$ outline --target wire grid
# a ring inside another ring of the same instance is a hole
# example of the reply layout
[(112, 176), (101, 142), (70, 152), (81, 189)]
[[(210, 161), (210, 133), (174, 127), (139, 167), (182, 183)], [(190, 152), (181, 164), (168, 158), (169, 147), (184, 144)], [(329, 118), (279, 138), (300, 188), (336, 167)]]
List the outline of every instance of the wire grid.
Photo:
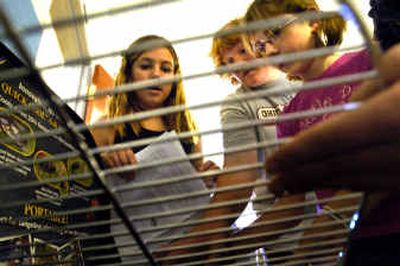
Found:
[[(107, 14), (97, 13), (88, 17), (74, 17), (46, 25), (34, 26), (23, 29), (15, 29), (2, 9), (0, 17), (3, 28), (2, 41), (9, 39), (17, 49), (24, 63), (2, 48), (2, 59), (10, 61), (0, 71), (3, 92), (0, 117), (2, 123), (1, 150), (1, 214), (0, 221), (1, 259), (19, 265), (233, 265), (337, 265), (339, 252), (343, 251), (349, 231), (350, 218), (347, 214), (355, 212), (359, 205), (351, 205), (320, 213), (309, 213), (252, 224), (248, 228), (261, 228), (257, 233), (250, 236), (235, 235), (229, 227), (175, 235), (161, 234), (156, 232), (169, 232), (238, 217), (240, 213), (205, 219), (198, 214), (206, 210), (246, 204), (249, 199), (241, 198), (216, 204), (183, 205), (176, 210), (133, 214), (127, 210), (171, 202), (210, 197), (210, 190), (206, 189), (133, 201), (121, 201), (120, 193), (139, 193), (146, 189), (158, 189), (164, 186), (178, 186), (183, 182), (192, 182), (215, 176), (251, 170), (263, 170), (264, 166), (262, 162), (200, 173), (173, 175), (160, 180), (150, 180), (109, 186), (109, 180), (125, 172), (156, 169), (157, 167), (178, 164), (213, 155), (223, 155), (257, 149), (273, 149), (289, 139), (273, 140), (235, 147), (211, 154), (194, 153), (183, 156), (164, 158), (153, 162), (106, 169), (99, 158), (100, 153), (152, 144), (171, 143), (195, 134), (200, 136), (252, 127), (272, 125), (280, 122), (352, 110), (359, 107), (363, 103), (351, 103), (295, 113), (282, 115), (276, 121), (252, 120), (218, 129), (199, 132), (184, 132), (164, 138), (150, 138), (103, 147), (96, 147), (88, 130), (136, 121), (154, 116), (176, 113), (185, 110), (200, 110), (210, 107), (220, 105), (222, 101), (209, 102), (192, 106), (173, 106), (127, 115), (86, 126), (65, 104), (123, 92), (130, 92), (179, 80), (181, 77), (143, 81), (117, 87), (91, 95), (84, 95), (62, 100), (53, 93), (42, 80), (39, 72), (67, 65), (83, 65), (98, 59), (117, 55), (123, 51), (114, 51), (95, 57), (82, 57), (38, 68), (30, 59), (20, 37), (50, 27), (74, 27), (80, 22)], [(341, 49), (329, 47), (221, 67), (215, 70), (184, 76), (183, 81), (242, 69), (250, 69), (268, 63), (277, 64), (327, 55), (337, 51), (344, 52), (368, 47), (374, 59), (380, 52), (370, 43), (370, 36), (351, 4), (341, 0), (341, 7), (353, 11), (352, 16), (347, 13), (348, 20), (356, 18), (366, 43), (360, 46)], [(376, 69), (370, 71), (291, 86), (247, 93), (232, 101), (241, 101), (302, 91), (374, 78), (378, 75)], [(362, 196), (359, 192), (320, 200), (310, 200), (273, 209), (265, 207), (259, 214), (314, 207), (318, 204), (358, 199)], [(219, 34), (226, 34), (273, 27), (284, 23), (281, 17), (237, 27)], [(316, 225), (306, 224), (282, 230), (264, 231), (263, 227), (281, 223), (313, 219), (326, 215), (327, 221)], [(219, 240), (207, 240), (180, 246), (166, 245), (176, 240), (191, 237), (202, 237), (219, 233), (231, 234), (230, 238)], [(214, 189), (216, 193), (266, 186), (267, 182), (257, 182)], [(151, 224), (153, 225), (136, 229), (137, 222), (187, 216), (192, 218), (176, 222)], [(317, 13), (312, 12), (301, 15), (305, 19), (333, 16), (336, 12)], [(212, 37), (214, 33), (172, 41), (176, 44)], [(107, 15), (125, 12), (142, 6), (137, 4), (109, 11)], [(11, 121), (18, 133), (6, 134), (3, 124)], [(254, 203), (275, 201), (273, 194), (255, 198)], [(158, 46), (157, 42), (148, 42), (138, 49), (147, 49)], [(145, 7), (164, 4), (171, 1), (152, 1)], [(290, 233), (296, 234), (289, 238), (275, 238), (280, 235)], [(145, 234), (156, 234), (151, 240), (145, 239)], [(19, 104), (14, 100), (23, 97)], [(209, 246), (217, 247), (212, 249), (205, 249)], [(23, 154), (22, 159), (15, 154)], [(115, 239), (124, 239), (123, 243)]]

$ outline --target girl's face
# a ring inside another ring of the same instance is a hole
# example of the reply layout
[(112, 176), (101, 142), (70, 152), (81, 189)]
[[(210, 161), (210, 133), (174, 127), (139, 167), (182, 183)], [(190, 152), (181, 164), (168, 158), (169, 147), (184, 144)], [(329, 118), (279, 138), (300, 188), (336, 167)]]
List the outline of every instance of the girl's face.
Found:
[[(270, 44), (268, 55), (275, 55), (302, 52), (315, 48), (315, 42), (314, 31), (315, 33), (319, 24), (307, 21), (297, 21), (295, 16), (288, 15), (287, 23), (284, 23), (281, 27), (266, 31), (266, 32), (262, 38), (259, 33), (251, 37), (253, 49), (257, 49), (258, 43), (259, 41)], [(308, 72), (313, 62), (313, 59), (297, 61), (279, 64), (278, 68), (283, 71), (294, 76), (304, 77), (308, 76)]]
[[(174, 58), (168, 48), (157, 48), (146, 52), (145, 52), (139, 56), (132, 65), (131, 72), (131, 81), (141, 81), (160, 78), (174, 77)], [(141, 108), (145, 110), (162, 107), (172, 90), (172, 83), (164, 84), (139, 90), (134, 92)]]
[[(236, 78), (244, 85), (248, 87), (254, 87), (262, 85), (268, 82), (276, 79), (276, 70), (274, 67), (267, 65), (251, 69), (236, 71), (230, 74)], [(235, 46), (222, 52), (222, 60), (225, 65), (249, 61), (255, 59), (255, 56), (246, 49), (240, 40)]]

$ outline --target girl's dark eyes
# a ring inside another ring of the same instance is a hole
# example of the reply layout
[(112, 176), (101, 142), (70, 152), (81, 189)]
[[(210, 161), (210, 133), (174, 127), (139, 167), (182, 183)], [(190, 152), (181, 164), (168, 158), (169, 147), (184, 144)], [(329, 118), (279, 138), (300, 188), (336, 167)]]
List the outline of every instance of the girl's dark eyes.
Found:
[(138, 66), (143, 70), (148, 70), (152, 68), (153, 66), (153, 64), (145, 63), (143, 63)]
[[(139, 65), (140, 69), (145, 70), (149, 70), (155, 67), (156, 66), (152, 63), (143, 63)], [(167, 73), (171, 73), (173, 70), (171, 66), (167, 65), (162, 65), (160, 69), (161, 69), (162, 72)]]
[(277, 29), (272, 29), (271, 31), (273, 35), (273, 36), (277, 37), (282, 33), (282, 29), (280, 28), (275, 28)]
[[(229, 58), (225, 61), (227, 62), (224, 62), (224, 65), (230, 64), (234, 64), (235, 63), (235, 59), (233, 58)], [(241, 48), (238, 52), (238, 53), (243, 55), (247, 54), (247, 52), (245, 48)]]
[(165, 65), (161, 67), (161, 70), (165, 73), (171, 73), (173, 71), (172, 67), (168, 66), (169, 65)]

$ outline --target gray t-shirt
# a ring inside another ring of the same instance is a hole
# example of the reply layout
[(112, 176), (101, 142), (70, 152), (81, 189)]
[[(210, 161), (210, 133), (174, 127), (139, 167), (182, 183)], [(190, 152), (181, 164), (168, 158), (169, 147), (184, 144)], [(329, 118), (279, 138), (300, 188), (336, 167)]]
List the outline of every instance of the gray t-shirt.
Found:
[[(275, 122), (279, 113), (294, 95), (291, 94), (272, 96), (259, 97), (251, 99), (245, 100), (240, 99), (245, 93), (271, 89), (272, 88), (287, 87), (292, 85), (288, 80), (280, 80), (280, 81), (251, 89), (241, 87), (236, 90), (236, 92), (227, 96), (221, 108), (221, 121), (222, 127), (228, 128), (233, 125), (238, 125), (254, 120), (267, 120)], [(273, 141), (277, 139), (276, 128), (275, 124), (270, 125), (250, 126), (238, 129), (224, 131), (223, 136), (223, 141), (225, 149), (267, 141)], [(270, 148), (257, 149), (258, 159), (259, 162), (263, 162), (268, 154), (273, 150)], [(256, 195), (265, 195), (267, 192), (266, 185), (255, 189)], [(260, 178), (266, 180), (265, 171), (260, 171)]]
[[(295, 94), (280, 95), (271, 97), (259, 97), (247, 100), (239, 99), (248, 92), (267, 90), (273, 88), (277, 89), (292, 86), (293, 83), (286, 80), (281, 80), (272, 84), (268, 84), (250, 90), (243, 87), (238, 88), (236, 92), (227, 96), (221, 108), (221, 125), (227, 129), (233, 125), (238, 125), (241, 123), (245, 123), (251, 120), (269, 120), (276, 122), (278, 115), (289, 102)], [(224, 131), (223, 138), (224, 147), (225, 149), (254, 144), (260, 142), (277, 140), (276, 126), (273, 122), (273, 124), (257, 126), (249, 126), (239, 129)], [(268, 249), (285, 248), (289, 249), (297, 247), (299, 241), (291, 240), (301, 237), (303, 232), (301, 231), (283, 234), (279, 237), (279, 241), (284, 241), (283, 243), (274, 245), (267, 247)], [(257, 201), (253, 202), (253, 209), (257, 212), (261, 212), (271, 207), (274, 201)], [(269, 153), (273, 152), (273, 148), (259, 148), (257, 151), (257, 161), (264, 162)], [(254, 189), (256, 197), (265, 196), (270, 194), (266, 186), (259, 186)], [(312, 223), (312, 219), (308, 218), (301, 221), (297, 227), (308, 226)], [(308, 192), (305, 196), (305, 201), (312, 201), (316, 199), (314, 192)], [(305, 214), (315, 213), (315, 206), (309, 205), (304, 208)], [(266, 172), (260, 170), (258, 181), (268, 180)]]

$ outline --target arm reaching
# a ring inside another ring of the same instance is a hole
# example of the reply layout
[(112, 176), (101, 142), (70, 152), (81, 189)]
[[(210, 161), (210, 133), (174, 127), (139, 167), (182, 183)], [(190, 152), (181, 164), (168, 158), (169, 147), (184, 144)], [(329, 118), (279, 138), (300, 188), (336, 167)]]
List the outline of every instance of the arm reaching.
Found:
[[(400, 45), (396, 45), (384, 55), (379, 66), (381, 74), (381, 80), (372, 82), (385, 86), (371, 93), (371, 82), (362, 85), (356, 98), (361, 100), (369, 97), (357, 110), (337, 115), (331, 119), (302, 132), (289, 143), (273, 154), (267, 161), (266, 170), (275, 176), (270, 185), (270, 190), (278, 194), (286, 190), (296, 192), (329, 187), (338, 188), (343, 187), (360, 190), (376, 190), (383, 189), (392, 190), (400, 188), (399, 169), (400, 159), (400, 118), (399, 114), (400, 92)], [(326, 179), (330, 176), (335, 178)]]

